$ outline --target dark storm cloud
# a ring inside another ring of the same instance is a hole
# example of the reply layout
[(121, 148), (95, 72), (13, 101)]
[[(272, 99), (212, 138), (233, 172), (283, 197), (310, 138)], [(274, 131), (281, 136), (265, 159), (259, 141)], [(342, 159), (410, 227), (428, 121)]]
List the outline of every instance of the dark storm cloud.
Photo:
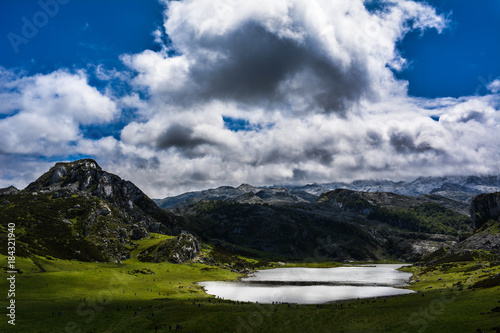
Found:
[(302, 182), (306, 180), (307, 180), (308, 176), (308, 172), (300, 169), (293, 169), (293, 175), (292, 179), (295, 181)]
[(160, 166), (160, 162), (158, 158), (159, 157), (155, 157), (148, 159), (140, 157), (133, 157), (135, 158), (131, 158), (131, 161), (137, 169), (148, 169), (157, 170)]
[(305, 156), (307, 160), (314, 160), (319, 162), (324, 165), (330, 165), (333, 161), (333, 153), (323, 148), (310, 148), (305, 151)]
[(368, 131), (366, 140), (368, 144), (369, 144), (372, 146), (379, 146), (382, 142), (383, 140), (382, 135), (374, 131)]
[(314, 161), (324, 165), (331, 165), (334, 159), (335, 152), (322, 147), (319, 145), (316, 147), (310, 146), (300, 151), (296, 151), (290, 147), (290, 149), (272, 149), (265, 152), (253, 163), (254, 166), (259, 165), (277, 164), (286, 163), (300, 163), (306, 161)]
[(199, 172), (201, 171), (196, 171), (191, 174), (189, 178), (194, 181), (206, 181), (210, 179), (210, 177), (207, 173)]
[(363, 63), (355, 59), (347, 70), (341, 68), (341, 64), (336, 63), (325, 54), (314, 41), (307, 39), (302, 43), (292, 39), (275, 35), (256, 23), (248, 23), (227, 36), (218, 36), (202, 41), (200, 47), (225, 55), (213, 62), (198, 58), (190, 73), (192, 81), (200, 86), (199, 96), (206, 99), (234, 100), (245, 103), (284, 103), (285, 93), (279, 86), (299, 73), (307, 73), (304, 80), (293, 87), (298, 91), (291, 92), (300, 96), (311, 96), (315, 105), (325, 112), (343, 111), (348, 105), (371, 93), (368, 71)]
[(457, 121), (460, 122), (465, 123), (473, 120), (478, 122), (481, 123), (485, 122), (487, 119), (484, 114), (484, 113), (477, 111), (470, 111), (462, 115), (462, 117)]
[(432, 152), (441, 153), (441, 151), (434, 149), (430, 144), (425, 142), (418, 145), (416, 145), (413, 139), (409, 134), (402, 132), (393, 132), (390, 137), (390, 143), (397, 153), (404, 154), (409, 154), (422, 153), (432, 151)]
[(191, 150), (201, 145), (206, 144), (213, 144), (212, 142), (201, 137), (197, 137), (194, 133), (193, 129), (180, 124), (172, 124), (157, 140), (157, 144), (156, 146), (160, 149), (166, 149), (176, 147), (182, 150)]
[(277, 89), (280, 83), (291, 73), (295, 72), (301, 66), (304, 56), (304, 50), (297, 46), (295, 42), (289, 39), (279, 37), (267, 31), (262, 27), (254, 23), (249, 23), (227, 37), (220, 37), (203, 41), (200, 46), (210, 49), (223, 50), (227, 58), (209, 66), (204, 62), (198, 62), (191, 72), (194, 79), (202, 84), (203, 93), (208, 97), (228, 98), (245, 101), (250, 101), (261, 98), (268, 99), (273, 99), (277, 97)]

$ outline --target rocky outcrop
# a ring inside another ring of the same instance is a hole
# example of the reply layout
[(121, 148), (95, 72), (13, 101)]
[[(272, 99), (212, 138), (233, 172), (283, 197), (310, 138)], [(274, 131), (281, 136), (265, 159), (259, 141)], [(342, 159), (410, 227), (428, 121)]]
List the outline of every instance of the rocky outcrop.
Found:
[(470, 208), (470, 213), (471, 217), (474, 222), (476, 230), (482, 228), (484, 224), (491, 220), (500, 222), (500, 191), (495, 193), (489, 193), (481, 194), (473, 198)]
[(474, 224), (475, 230), (474, 234), (462, 241), (446, 249), (442, 248), (426, 257), (423, 262), (428, 265), (435, 263), (451, 262), (469, 260), (500, 260), (500, 192), (495, 193), (486, 193), (475, 196), (472, 200), (470, 207), (471, 218)]
[(487, 224), (483, 225), (484, 230), (479, 231), (470, 237), (455, 246), (455, 252), (460, 253), (471, 251), (487, 251), (493, 254), (497, 254), (497, 259), (500, 259), (500, 236), (499, 231), (498, 222), (494, 222), (494, 224), (490, 225)]
[(478, 251), (476, 250), (488, 251), (500, 258), (500, 192), (492, 193), (481, 194), (473, 198), (470, 209), (471, 215), (475, 225), (476, 230), (475, 234), (457, 245), (457, 251), (471, 250)]
[(0, 189), (0, 197), (5, 196), (18, 194), (21, 191), (17, 189), (17, 188), (13, 186), (8, 186), (10, 187)]
[(184, 232), (178, 236), (164, 241), (157, 245), (148, 248), (139, 254), (139, 260), (146, 262), (155, 262), (157, 263), (166, 261), (179, 264), (196, 258), (201, 249), (199, 241), (192, 235)]

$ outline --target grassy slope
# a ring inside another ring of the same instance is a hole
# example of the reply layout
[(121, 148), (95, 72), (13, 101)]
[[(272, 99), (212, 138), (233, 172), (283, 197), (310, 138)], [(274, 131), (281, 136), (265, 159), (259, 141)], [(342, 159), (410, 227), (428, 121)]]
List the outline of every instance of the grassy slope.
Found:
[[(490, 311), (500, 305), (500, 286), (489, 288), (469, 288), (476, 282), (500, 272), (500, 265), (490, 267), (486, 262), (473, 262), (439, 265), (427, 271), (420, 268), (410, 268), (420, 280), (409, 287), (419, 292), (414, 294), (384, 299), (351, 301), (337, 304), (324, 305), (319, 309), (314, 305), (304, 306), (236, 304), (226, 301), (214, 303), (215, 299), (207, 295), (195, 285), (195, 281), (235, 279), (238, 275), (224, 269), (197, 264), (140, 263), (134, 256), (121, 265), (108, 263), (81, 263), (77, 261), (51, 260), (41, 257), (17, 258), (17, 266), (23, 273), (17, 275), (17, 317), (15, 330), (3, 318), (0, 322), (0, 330), (20, 332), (154, 332), (157, 325), (160, 332), (167, 332), (169, 325), (183, 324), (184, 332), (430, 332), (474, 332), (478, 328), (487, 331), (500, 324), (500, 313)], [(156, 234), (156, 238), (150, 238), (137, 242), (137, 252), (162, 240)], [(8, 289), (5, 279), (0, 279), (2, 293)], [(139, 307), (143, 308), (138, 315), (134, 315)], [(0, 256), (2, 264), (6, 261), (5, 256)], [(1, 306), (7, 305), (4, 298)], [(151, 271), (156, 274), (143, 274)]]

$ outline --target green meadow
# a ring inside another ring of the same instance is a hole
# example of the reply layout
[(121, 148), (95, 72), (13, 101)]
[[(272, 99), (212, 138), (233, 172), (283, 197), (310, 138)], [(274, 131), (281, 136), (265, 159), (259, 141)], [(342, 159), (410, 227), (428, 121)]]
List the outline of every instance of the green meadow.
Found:
[[(158, 237), (137, 241), (131, 258), (120, 264), (63, 260), (44, 257), (16, 258), (16, 268), (21, 271), (16, 275), (16, 326), (8, 325), (6, 315), (0, 322), (0, 331), (11, 332), (164, 332), (174, 331), (182, 325), (182, 332), (478, 332), (495, 332), (500, 329), (500, 287), (495, 275), (500, 273), (500, 264), (481, 261), (450, 263), (429, 267), (407, 267), (402, 269), (413, 272), (412, 283), (408, 288), (415, 290), (414, 294), (386, 298), (355, 300), (321, 305), (261, 305), (220, 300), (206, 294), (195, 282), (211, 280), (234, 280), (242, 275), (223, 267), (209, 266), (197, 263), (174, 264), (168, 263), (145, 263), (137, 261), (137, 254), (162, 240)], [(0, 290), (4, 295), (2, 305), (5, 314), (8, 281), (4, 278), (0, 281)], [(335, 263), (317, 265), (309, 264), (310, 268), (340, 265)], [(2, 263), (7, 261), (6, 256), (0, 256)]]

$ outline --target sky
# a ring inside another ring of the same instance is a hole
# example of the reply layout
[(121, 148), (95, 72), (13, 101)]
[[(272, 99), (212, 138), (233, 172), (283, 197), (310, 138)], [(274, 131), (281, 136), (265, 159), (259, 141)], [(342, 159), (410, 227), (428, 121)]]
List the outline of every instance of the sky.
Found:
[(156, 0), (2, 0), (0, 6), (0, 188), (12, 185), (22, 189), (57, 162), (92, 157), (105, 169), (135, 183), (154, 199), (189, 191), (245, 183), (260, 185), (321, 183), (365, 179), (409, 180), (422, 176), (479, 175), (500, 175), (500, 0), (437, 0), (421, 1), (399, 0), (251, 0), (190, 0), (178, 1)]

